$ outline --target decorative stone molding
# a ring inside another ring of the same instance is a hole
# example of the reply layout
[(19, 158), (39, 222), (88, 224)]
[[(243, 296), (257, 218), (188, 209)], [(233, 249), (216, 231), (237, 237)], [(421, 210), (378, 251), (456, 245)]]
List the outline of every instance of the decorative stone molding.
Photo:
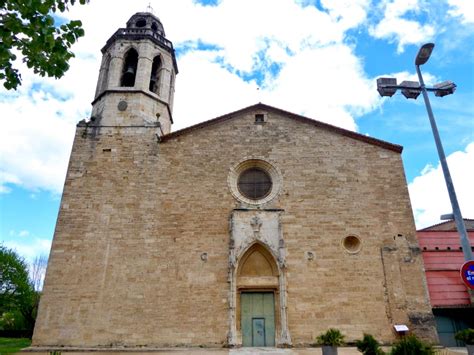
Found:
[(229, 346), (239, 346), (243, 343), (241, 337), (237, 330), (237, 296), (238, 292), (237, 277), (237, 271), (245, 253), (257, 243), (263, 247), (271, 254), (275, 261), (278, 269), (278, 288), (276, 293), (279, 297), (279, 316), (280, 324), (276, 325), (280, 332), (276, 337), (276, 344), (283, 347), (292, 345), (290, 334), (287, 322), (286, 259), (286, 247), (281, 228), (281, 222), (280, 217), (283, 210), (234, 210), (230, 218), (229, 264), (229, 273), (228, 277), (229, 285), (229, 329), (227, 340)]
[[(231, 168), (228, 177), (228, 185), (233, 197), (239, 201), (252, 206), (257, 206), (262, 205), (274, 199), (281, 190), (282, 184), (282, 176), (280, 171), (272, 164), (263, 158), (257, 157), (250, 157), (243, 160)], [(272, 182), (272, 186), (270, 192), (264, 197), (257, 200), (253, 200), (246, 197), (239, 191), (238, 184), (238, 180), (241, 173), (250, 168), (258, 168), (265, 171), (269, 176)]]

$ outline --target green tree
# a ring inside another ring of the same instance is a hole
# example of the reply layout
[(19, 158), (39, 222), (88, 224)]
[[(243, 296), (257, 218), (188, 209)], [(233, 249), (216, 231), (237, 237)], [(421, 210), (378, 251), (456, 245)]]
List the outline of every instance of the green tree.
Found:
[(84, 34), (81, 21), (75, 20), (59, 25), (55, 24), (55, 13), (67, 11), (69, 5), (73, 5), (77, 2), (84, 4), (89, 0), (0, 0), (0, 79), (6, 89), (16, 89), (21, 83), (21, 75), (18, 69), (13, 67), (13, 63), (17, 58), (17, 54), (21, 55), (25, 64), (36, 74), (58, 78), (62, 77), (69, 68), (68, 62), (74, 55), (69, 48)]
[[(5, 325), (12, 324), (24, 324), (25, 330), (32, 330), (34, 326), (39, 299), (39, 293), (35, 291), (32, 284), (29, 279), (27, 264), (24, 259), (19, 256), (16, 252), (0, 244), (0, 318)], [(16, 313), (17, 319), (11, 319)], [(22, 320), (17, 318), (21, 316)]]

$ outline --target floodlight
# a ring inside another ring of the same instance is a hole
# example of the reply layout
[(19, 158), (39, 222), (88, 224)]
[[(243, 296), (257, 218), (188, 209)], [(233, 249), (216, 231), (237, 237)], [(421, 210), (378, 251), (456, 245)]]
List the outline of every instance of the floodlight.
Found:
[(434, 47), (434, 43), (425, 43), (419, 50), (416, 57), (415, 61), (415, 65), (419, 66), (425, 64), (428, 60), (429, 59), (431, 54)]
[[(411, 81), (405, 81), (398, 85), (396, 78), (381, 78), (377, 79), (377, 90), (381, 96), (392, 96), (398, 88), (406, 98), (411, 98), (415, 99), (422, 93), (438, 152), (442, 169), (453, 211), (452, 215), (448, 215), (454, 219), (460, 238), (460, 242), (464, 256), (465, 261), (474, 260), (467, 232), (457, 199), (452, 180), (449, 170), (436, 123), (432, 110), (428, 95), (428, 91), (434, 91), (436, 96), (440, 97), (454, 93), (456, 86), (452, 81), (446, 81), (436, 85), (432, 88), (426, 88), (421, 71), (420, 66), (426, 63), (429, 59), (434, 47), (434, 43), (427, 43), (420, 48), (415, 59), (415, 66), (419, 82)], [(443, 219), (449, 216), (442, 216)]]
[(380, 95), (383, 96), (393, 96), (396, 92), (397, 88), (396, 87), (397, 83), (397, 79), (395, 78), (378, 78), (377, 81), (377, 89)]
[(417, 81), (403, 81), (399, 86), (406, 87), (401, 90), (403, 95), (408, 99), (417, 99), (417, 98), (420, 94), (421, 90), (420, 85)]
[(451, 81), (448, 80), (441, 83), (437, 84), (434, 85), (435, 91), (435, 96), (442, 97), (448, 95), (453, 94), (456, 88), (456, 84)]
[(454, 220), (454, 214), (450, 213), (451, 214), (444, 214), (440, 216), (440, 220)]

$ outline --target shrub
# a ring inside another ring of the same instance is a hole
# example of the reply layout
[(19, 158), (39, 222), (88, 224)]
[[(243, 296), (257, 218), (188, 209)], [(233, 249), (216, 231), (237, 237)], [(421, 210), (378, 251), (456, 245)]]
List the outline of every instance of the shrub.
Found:
[(339, 330), (334, 328), (330, 328), (324, 333), (320, 335), (316, 338), (317, 345), (334, 346), (340, 346), (344, 344), (344, 336)]
[(380, 349), (380, 345), (379, 343), (372, 335), (368, 334), (364, 334), (363, 339), (359, 340), (356, 341), (356, 343), (357, 349), (365, 355), (381, 355), (386, 354)]
[(434, 355), (435, 353), (431, 345), (418, 339), (415, 335), (409, 335), (396, 342), (393, 346), (391, 350), (391, 355)]
[(455, 339), (462, 341), (466, 344), (470, 345), (474, 345), (474, 329), (470, 328), (469, 329), (465, 329), (457, 332), (455, 335)]

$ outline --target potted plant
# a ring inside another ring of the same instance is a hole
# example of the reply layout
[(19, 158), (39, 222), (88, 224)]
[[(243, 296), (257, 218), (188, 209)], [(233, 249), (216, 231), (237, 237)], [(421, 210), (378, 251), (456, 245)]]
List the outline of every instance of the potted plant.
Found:
[(337, 347), (344, 344), (344, 336), (339, 330), (334, 328), (330, 328), (324, 333), (318, 336), (316, 339), (317, 344), (322, 346), (322, 351), (323, 355), (338, 355)]
[(462, 341), (466, 344), (466, 347), (468, 351), (468, 355), (474, 355), (474, 329), (470, 328), (459, 331), (455, 335), (455, 339)]
[(390, 355), (434, 355), (435, 351), (431, 345), (419, 339), (414, 335), (407, 335), (395, 343), (394, 343), (390, 353)]
[(365, 355), (381, 355), (385, 354), (383, 350), (380, 348), (380, 344), (379, 343), (372, 335), (368, 334), (364, 334), (363, 339), (359, 340), (356, 341), (356, 343), (357, 349)]

